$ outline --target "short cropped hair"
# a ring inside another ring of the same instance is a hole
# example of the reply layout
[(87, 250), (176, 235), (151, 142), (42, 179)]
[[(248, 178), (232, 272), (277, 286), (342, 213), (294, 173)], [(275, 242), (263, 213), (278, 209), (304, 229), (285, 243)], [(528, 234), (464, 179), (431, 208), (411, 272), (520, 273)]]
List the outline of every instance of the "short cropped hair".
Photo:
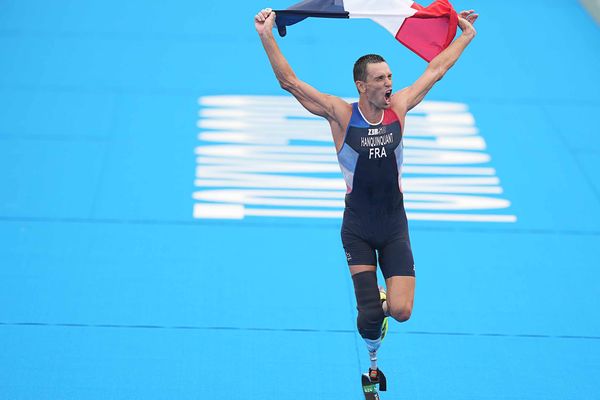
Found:
[(354, 81), (366, 81), (367, 77), (367, 65), (371, 63), (377, 63), (386, 62), (382, 56), (375, 54), (368, 54), (361, 57), (355, 62), (353, 70)]

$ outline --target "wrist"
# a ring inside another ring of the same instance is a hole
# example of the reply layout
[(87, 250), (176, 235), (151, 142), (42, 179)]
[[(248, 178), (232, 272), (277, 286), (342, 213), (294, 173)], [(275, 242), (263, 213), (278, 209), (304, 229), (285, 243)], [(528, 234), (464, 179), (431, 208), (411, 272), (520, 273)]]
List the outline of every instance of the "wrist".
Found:
[(259, 36), (262, 38), (272, 38), (273, 36), (272, 27), (270, 28), (262, 27), (264, 28), (260, 31), (259, 32)]
[(464, 36), (466, 39), (471, 40), (475, 37), (476, 33), (474, 29), (473, 28), (464, 29), (461, 36)]

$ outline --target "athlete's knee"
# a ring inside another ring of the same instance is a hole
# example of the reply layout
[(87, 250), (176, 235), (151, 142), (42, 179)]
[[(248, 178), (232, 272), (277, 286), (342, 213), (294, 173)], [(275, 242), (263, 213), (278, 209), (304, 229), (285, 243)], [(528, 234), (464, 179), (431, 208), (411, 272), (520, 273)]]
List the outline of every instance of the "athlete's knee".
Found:
[(382, 324), (385, 317), (383, 310), (380, 304), (370, 303), (371, 304), (360, 306), (358, 308), (357, 324), (360, 335), (364, 338), (374, 340), (378, 339), (381, 335)]
[(396, 305), (388, 303), (388, 311), (391, 317), (400, 322), (405, 322), (409, 320), (411, 316), (412, 312), (412, 306), (409, 304), (404, 304)]
[(376, 273), (373, 271), (366, 271), (355, 274), (352, 277), (354, 284), (358, 310), (357, 325), (360, 335), (364, 338), (374, 340), (378, 339), (381, 335), (381, 329), (383, 320), (385, 316), (382, 307), (377, 282)]

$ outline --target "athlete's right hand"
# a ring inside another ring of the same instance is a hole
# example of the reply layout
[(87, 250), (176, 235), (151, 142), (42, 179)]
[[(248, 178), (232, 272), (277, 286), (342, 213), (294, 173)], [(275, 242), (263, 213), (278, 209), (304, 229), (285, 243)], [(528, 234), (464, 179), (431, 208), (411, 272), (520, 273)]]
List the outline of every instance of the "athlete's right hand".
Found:
[(255, 15), (254, 21), (257, 32), (261, 35), (265, 33), (271, 33), (272, 31), (276, 16), (274, 11), (269, 8), (265, 8)]

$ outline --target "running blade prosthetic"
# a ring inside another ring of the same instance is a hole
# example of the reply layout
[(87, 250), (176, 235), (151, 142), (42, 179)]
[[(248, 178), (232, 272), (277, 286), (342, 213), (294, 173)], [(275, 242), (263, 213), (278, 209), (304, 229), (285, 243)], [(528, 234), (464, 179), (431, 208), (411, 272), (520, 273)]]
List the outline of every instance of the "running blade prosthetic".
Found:
[(379, 393), (377, 387), (378, 385), (380, 391), (386, 391), (387, 387), (387, 383), (386, 378), (382, 371), (378, 369), (369, 369), (369, 373), (365, 373), (362, 375), (361, 380), (363, 391), (366, 400), (380, 400)]

